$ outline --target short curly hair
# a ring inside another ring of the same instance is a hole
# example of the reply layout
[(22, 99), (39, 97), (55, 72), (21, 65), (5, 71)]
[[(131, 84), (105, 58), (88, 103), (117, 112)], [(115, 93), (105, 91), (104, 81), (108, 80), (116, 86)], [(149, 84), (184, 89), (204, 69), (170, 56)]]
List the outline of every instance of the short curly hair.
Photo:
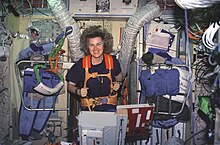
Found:
[(87, 28), (83, 31), (83, 32), (80, 38), (80, 45), (81, 49), (85, 54), (86, 55), (91, 54), (89, 53), (88, 40), (90, 38), (101, 37), (101, 39), (102, 39), (104, 43), (103, 48), (104, 46), (104, 53), (109, 54), (112, 52), (113, 52), (113, 38), (112, 34), (107, 31), (106, 29), (102, 29), (101, 26), (91, 26)]

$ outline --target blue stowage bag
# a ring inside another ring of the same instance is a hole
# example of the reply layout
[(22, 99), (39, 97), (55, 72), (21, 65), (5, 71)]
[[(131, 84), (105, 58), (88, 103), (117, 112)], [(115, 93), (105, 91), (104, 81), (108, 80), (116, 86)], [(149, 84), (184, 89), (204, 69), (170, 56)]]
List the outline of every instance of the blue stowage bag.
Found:
[(139, 79), (141, 84), (142, 96), (146, 96), (149, 97), (154, 96), (169, 95), (173, 96), (178, 94), (179, 93), (179, 89), (180, 79), (179, 80), (180, 75), (178, 70), (176, 69), (157, 69), (154, 74), (151, 74), (150, 70), (148, 69), (146, 70), (142, 70)]

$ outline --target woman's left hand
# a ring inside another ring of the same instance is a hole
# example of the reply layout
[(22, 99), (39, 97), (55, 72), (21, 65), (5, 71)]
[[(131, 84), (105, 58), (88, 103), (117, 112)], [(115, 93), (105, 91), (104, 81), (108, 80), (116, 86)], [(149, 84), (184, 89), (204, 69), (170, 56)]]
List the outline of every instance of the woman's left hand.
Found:
[(118, 82), (113, 82), (113, 89), (114, 91), (118, 91), (120, 87), (120, 83)]

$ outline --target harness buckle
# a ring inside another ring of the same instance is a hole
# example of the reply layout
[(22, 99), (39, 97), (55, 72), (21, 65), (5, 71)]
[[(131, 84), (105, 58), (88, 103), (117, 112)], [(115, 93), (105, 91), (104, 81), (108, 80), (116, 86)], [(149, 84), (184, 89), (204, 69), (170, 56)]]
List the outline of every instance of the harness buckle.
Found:
[(98, 72), (93, 72), (91, 75), (92, 78), (96, 78), (98, 76)]
[(107, 104), (108, 100), (108, 98), (96, 98), (94, 99), (93, 100), (92, 107), (94, 108), (96, 106), (100, 105)]
[(117, 93), (113, 96), (107, 96), (92, 98), (81, 98), (81, 105), (85, 107), (89, 107), (94, 108), (96, 106), (107, 104), (109, 104), (116, 105), (117, 103)]

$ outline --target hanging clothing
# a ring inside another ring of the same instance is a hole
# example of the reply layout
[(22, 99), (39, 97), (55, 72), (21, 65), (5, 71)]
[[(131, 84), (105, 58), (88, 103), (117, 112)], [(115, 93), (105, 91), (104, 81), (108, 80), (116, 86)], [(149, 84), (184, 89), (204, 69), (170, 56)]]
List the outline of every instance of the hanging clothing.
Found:
[(179, 77), (179, 71), (176, 69), (159, 69), (155, 70), (155, 73), (151, 73), (151, 70), (149, 69), (145, 70), (142, 70), (140, 74), (139, 80), (140, 80), (142, 92), (143, 96), (149, 96), (147, 97), (156, 96), (160, 96), (168, 94), (169, 95), (174, 96), (172, 95), (177, 95), (179, 92), (179, 86), (180, 82)]
[[(19, 116), (19, 134), (22, 138), (23, 140), (27, 140), (29, 137), (32, 131), (39, 132), (43, 131), (44, 128), (47, 122), (52, 111), (48, 111), (44, 110), (40, 111), (33, 111), (27, 110), (24, 106), (24, 105), (29, 108), (30, 107), (38, 109), (52, 108), (53, 107), (57, 97), (60, 93), (58, 92), (52, 95), (47, 96), (37, 93), (34, 89), (38, 84), (34, 71), (30, 69), (28, 69), (24, 71), (23, 83), (24, 85), (23, 92), (23, 101), (20, 107)], [(41, 69), (39, 72), (42, 83), (52, 88), (56, 86), (60, 81), (59, 77), (55, 74), (50, 72), (46, 72), (45, 70)], [(30, 98), (32, 97), (33, 99)]]

